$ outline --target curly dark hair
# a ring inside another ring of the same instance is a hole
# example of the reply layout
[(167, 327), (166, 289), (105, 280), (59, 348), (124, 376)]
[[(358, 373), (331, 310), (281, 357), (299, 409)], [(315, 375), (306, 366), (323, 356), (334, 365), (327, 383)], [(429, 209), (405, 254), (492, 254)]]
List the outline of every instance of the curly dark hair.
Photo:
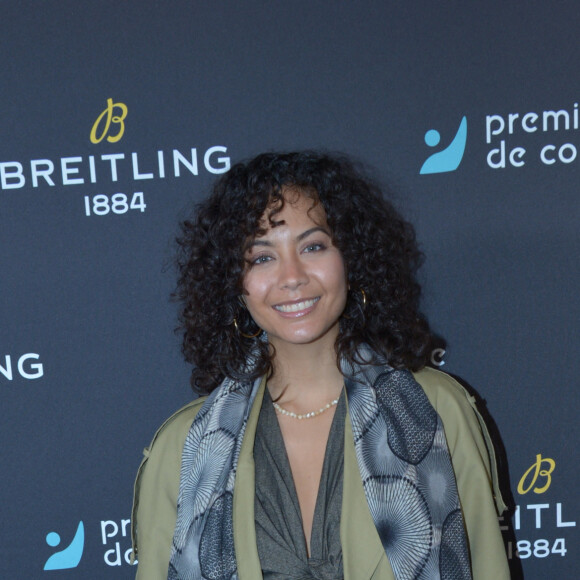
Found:
[[(283, 188), (299, 190), (323, 206), (334, 244), (340, 251), (344, 260), (350, 289), (336, 344), (337, 357), (354, 362), (358, 346), (364, 342), (383, 356), (393, 368), (420, 369), (426, 364), (432, 339), (428, 323), (419, 310), (420, 287), (415, 275), (422, 259), (413, 228), (382, 195), (381, 190), (345, 157), (308, 151), (302, 152), (262, 154), (247, 162), (234, 165), (215, 185), (209, 197), (197, 205), (192, 218), (182, 223), (177, 262), (179, 277), (174, 297), (182, 303), (179, 328), (183, 333), (182, 351), (186, 360), (194, 365), (191, 380), (192, 386), (197, 393), (210, 393), (225, 377), (252, 379), (272, 372), (272, 354), (267, 342), (247, 337), (259, 330), (239, 299), (243, 293), (244, 251), (249, 241), (264, 233), (262, 220), (267, 211), (271, 226), (284, 203)], [(258, 363), (249, 375), (245, 364), (251, 353), (258, 348)], [(234, 317), (241, 333), (234, 327)]]

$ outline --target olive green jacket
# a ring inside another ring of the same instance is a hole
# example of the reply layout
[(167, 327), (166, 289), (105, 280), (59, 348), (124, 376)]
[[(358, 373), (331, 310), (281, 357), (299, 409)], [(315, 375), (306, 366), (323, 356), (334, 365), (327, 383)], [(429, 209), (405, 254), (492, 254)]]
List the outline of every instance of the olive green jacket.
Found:
[[(506, 509), (499, 492), (493, 448), (486, 428), (474, 405), (474, 399), (454, 380), (444, 373), (426, 368), (414, 375), (443, 421), (449, 450), (456, 475), (460, 500), (467, 531), (474, 580), (510, 580), (505, 550), (496, 515)], [(204, 397), (185, 406), (168, 419), (156, 433), (150, 447), (145, 449), (144, 458), (137, 475), (132, 518), (134, 555), (138, 558), (137, 580), (161, 580), (167, 578), (168, 567), (175, 524), (182, 448), (193, 419), (203, 403)], [(345, 432), (343, 497), (341, 521), (341, 537), (345, 580), (396, 580), (381, 543), (369, 510), (359, 472), (350, 421), (347, 415)], [(265, 387), (263, 380), (249, 418), (239, 458), (235, 483), (233, 512), (235, 549), (238, 567), (239, 580), (254, 580), (262, 578), (256, 543), (254, 512), (254, 472), (253, 449), (256, 426)]]

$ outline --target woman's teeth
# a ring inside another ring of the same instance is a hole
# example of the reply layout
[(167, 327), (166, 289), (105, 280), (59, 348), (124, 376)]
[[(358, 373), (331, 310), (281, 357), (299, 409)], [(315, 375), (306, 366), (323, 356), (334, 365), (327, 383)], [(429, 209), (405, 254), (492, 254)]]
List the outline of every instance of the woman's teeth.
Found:
[(316, 299), (307, 300), (292, 304), (274, 306), (275, 309), (281, 312), (288, 313), (296, 312), (304, 310), (309, 308), (313, 306), (320, 298), (314, 298)]

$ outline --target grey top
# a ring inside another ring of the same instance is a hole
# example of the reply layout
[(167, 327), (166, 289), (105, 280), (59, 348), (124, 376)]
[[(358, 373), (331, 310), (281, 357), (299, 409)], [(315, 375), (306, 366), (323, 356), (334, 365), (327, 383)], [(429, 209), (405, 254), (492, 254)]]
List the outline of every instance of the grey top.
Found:
[(315, 509), (310, 544), (312, 557), (308, 558), (299, 503), (283, 439), (270, 395), (266, 388), (259, 417), (254, 446), (254, 453), (256, 481), (255, 514), (257, 547), (264, 580), (300, 579), (343, 580), (342, 551), (340, 539), (340, 522), (342, 503), (344, 448), (344, 431), (346, 415), (345, 393), (343, 389), (332, 423), (327, 444)]

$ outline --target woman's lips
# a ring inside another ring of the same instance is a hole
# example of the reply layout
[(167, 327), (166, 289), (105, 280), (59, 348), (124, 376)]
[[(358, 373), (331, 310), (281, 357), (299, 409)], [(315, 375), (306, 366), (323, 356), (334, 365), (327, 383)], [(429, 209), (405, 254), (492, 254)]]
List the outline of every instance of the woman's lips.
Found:
[(283, 315), (290, 316), (302, 316), (312, 311), (316, 304), (320, 299), (320, 297), (314, 297), (316, 298), (302, 300), (294, 302), (290, 302), (273, 306), (275, 310)]

